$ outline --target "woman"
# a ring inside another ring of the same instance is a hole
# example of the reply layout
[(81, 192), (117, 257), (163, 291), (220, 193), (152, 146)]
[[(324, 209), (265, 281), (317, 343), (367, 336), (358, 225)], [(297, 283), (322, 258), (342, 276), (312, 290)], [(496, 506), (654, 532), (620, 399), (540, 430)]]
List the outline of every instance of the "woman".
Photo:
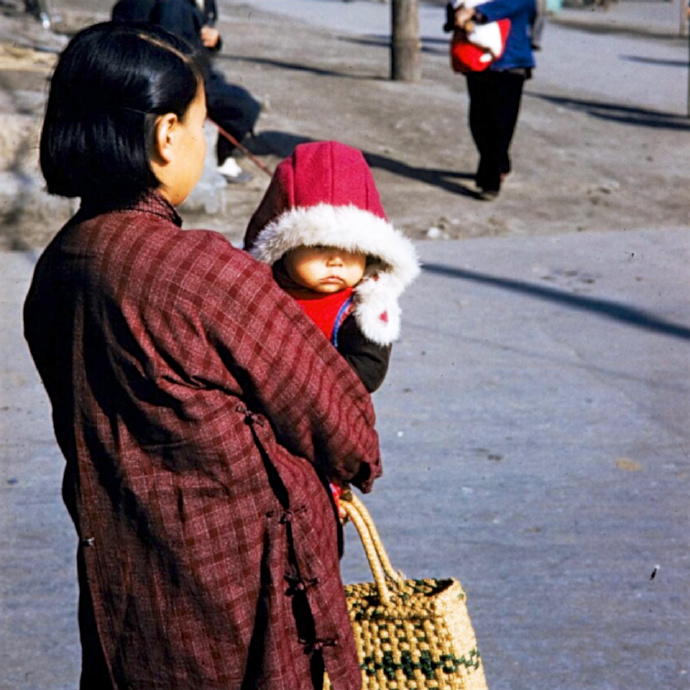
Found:
[(181, 230), (175, 207), (185, 199), (200, 177), (205, 153), (203, 126), (206, 113), (202, 78), (184, 42), (156, 29), (145, 30), (121, 24), (100, 24), (80, 32), (65, 49), (52, 78), (41, 142), (41, 165), (50, 193), (81, 198), (81, 210), (58, 234), (39, 260), (25, 307), (25, 335), (52, 403), (55, 433), (66, 460), (63, 495), (78, 532), (79, 619), (83, 653), (81, 689), (174, 690), (265, 688), (291, 690), (320, 687), (325, 666), (334, 688), (359, 689), (360, 674), (339, 573), (337, 520), (327, 484), (350, 482), (368, 492), (381, 469), (371, 401), (358, 378), (296, 304), (274, 284), (270, 271), (214, 232)]
[(470, 100), (469, 122), (472, 135), (480, 155), (479, 165), (475, 177), (480, 199), (493, 200), (498, 196), (502, 182), (511, 171), (509, 151), (518, 116), (524, 83), (530, 76), (535, 64), (532, 51), (531, 33), (536, 11), (535, 0), (491, 0), (474, 7), (459, 5), (455, 11), (455, 26), (464, 30), (468, 28), (470, 22), (485, 23), (509, 18), (511, 24), (503, 55), (491, 64), (487, 70), (467, 73), (467, 83)]

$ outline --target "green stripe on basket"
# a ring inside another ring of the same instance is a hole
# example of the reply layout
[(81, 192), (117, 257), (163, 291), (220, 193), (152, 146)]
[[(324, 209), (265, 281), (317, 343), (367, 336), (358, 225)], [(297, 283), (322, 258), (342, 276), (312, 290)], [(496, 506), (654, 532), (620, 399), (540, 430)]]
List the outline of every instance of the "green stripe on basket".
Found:
[(467, 669), (478, 670), (480, 663), (480, 652), (475, 648), (459, 658), (452, 655), (442, 655), (438, 660), (434, 660), (427, 649), (420, 653), (418, 661), (414, 661), (412, 655), (409, 651), (403, 651), (400, 655), (400, 662), (395, 661), (391, 652), (384, 652), (381, 661), (375, 661), (373, 657), (364, 657), (361, 666), (363, 672), (372, 677), (378, 671), (382, 670), (387, 679), (393, 680), (398, 672), (402, 671), (406, 678), (413, 679), (416, 671), (420, 671), (428, 680), (436, 677), (439, 671), (443, 674), (455, 674), (462, 666)]

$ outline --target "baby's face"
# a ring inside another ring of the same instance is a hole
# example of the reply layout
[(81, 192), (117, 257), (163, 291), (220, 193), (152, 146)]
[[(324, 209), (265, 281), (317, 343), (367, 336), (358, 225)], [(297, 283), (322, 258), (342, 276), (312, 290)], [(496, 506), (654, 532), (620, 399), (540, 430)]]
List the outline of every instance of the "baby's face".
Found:
[(299, 285), (309, 290), (321, 293), (329, 294), (338, 292), (346, 288), (355, 286), (363, 277), (366, 264), (366, 255), (356, 252), (350, 252), (335, 248), (319, 246), (313, 247), (299, 247), (288, 252), (284, 258), (285, 269), (292, 280)]

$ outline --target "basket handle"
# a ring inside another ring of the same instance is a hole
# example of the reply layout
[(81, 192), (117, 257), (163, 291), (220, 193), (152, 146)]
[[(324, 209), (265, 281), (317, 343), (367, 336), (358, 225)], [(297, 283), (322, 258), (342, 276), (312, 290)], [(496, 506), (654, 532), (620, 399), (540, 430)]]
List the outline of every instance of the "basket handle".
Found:
[(350, 491), (345, 491), (341, 497), (341, 506), (356, 529), (361, 541), (378, 590), (381, 601), (386, 605), (390, 604), (391, 595), (386, 581), (400, 582), (405, 578), (402, 574), (394, 569), (389, 558), (373, 520), (367, 509), (359, 498)]
[(345, 494), (345, 501), (350, 501), (351, 503), (359, 513), (367, 528), (379, 559), (387, 578), (397, 582), (404, 580), (404, 575), (399, 571), (395, 570), (386, 551), (373, 519), (368, 510), (362, 501), (350, 491)]

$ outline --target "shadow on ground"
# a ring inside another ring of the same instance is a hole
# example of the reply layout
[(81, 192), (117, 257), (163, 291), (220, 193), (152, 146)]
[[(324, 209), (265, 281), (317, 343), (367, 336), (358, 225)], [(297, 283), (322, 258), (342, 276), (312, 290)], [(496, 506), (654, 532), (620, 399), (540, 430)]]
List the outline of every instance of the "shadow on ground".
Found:
[[(363, 154), (370, 167), (387, 171), (397, 176), (423, 183), (457, 194), (473, 198), (478, 198), (478, 194), (457, 180), (474, 180), (474, 173), (452, 170), (417, 167), (389, 157), (363, 150)], [(263, 131), (254, 140), (251, 150), (253, 154), (262, 155), (271, 153), (281, 158), (289, 156), (298, 144), (313, 141), (309, 138), (294, 134), (277, 131)]]
[(569, 308), (585, 311), (642, 329), (660, 334), (685, 340), (690, 340), (690, 327), (668, 321), (643, 310), (613, 301), (576, 295), (559, 290), (527, 282), (498, 277), (487, 274), (434, 263), (425, 263), (422, 268), (425, 272), (483, 284), (563, 305)]
[(671, 130), (690, 131), (690, 119), (674, 114), (661, 112), (643, 108), (627, 106), (614, 103), (605, 103), (589, 100), (570, 98), (531, 92), (524, 95), (528, 97), (537, 98), (567, 109), (586, 113), (592, 117), (628, 125)]

